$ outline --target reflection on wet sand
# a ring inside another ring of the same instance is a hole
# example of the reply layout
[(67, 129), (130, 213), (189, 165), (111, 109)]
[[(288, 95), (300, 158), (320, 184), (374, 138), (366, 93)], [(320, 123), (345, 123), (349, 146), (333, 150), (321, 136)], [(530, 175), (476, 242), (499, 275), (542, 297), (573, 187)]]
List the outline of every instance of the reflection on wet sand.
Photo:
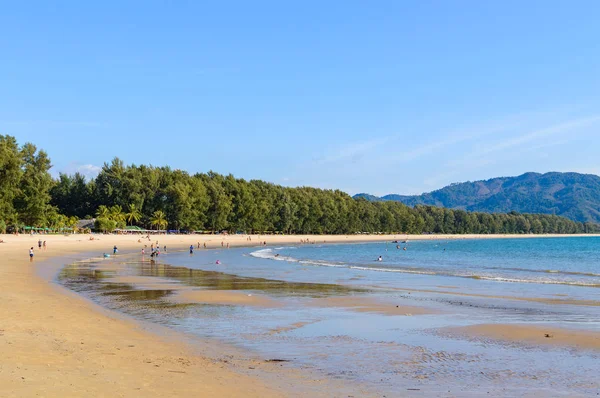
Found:
[[(191, 333), (235, 344), (260, 353), (263, 357), (290, 360), (292, 366), (317, 372), (325, 379), (336, 379), (359, 384), (355, 391), (372, 389), (401, 397), (408, 387), (420, 389), (430, 395), (443, 395), (450, 391), (459, 395), (469, 392), (481, 392), (481, 385), (496, 395), (520, 395), (524, 390), (544, 397), (556, 382), (561, 384), (563, 391), (587, 393), (598, 386), (593, 373), (585, 367), (596, 359), (580, 354), (576, 357), (560, 350), (540, 351), (523, 356), (520, 347), (500, 347), (487, 341), (509, 339), (497, 333), (497, 326), (471, 327), (475, 313), (491, 319), (501, 314), (514, 316), (514, 307), (467, 303), (466, 297), (494, 300), (503, 298), (453, 292), (454, 298), (439, 301), (440, 296), (449, 296), (452, 292), (349, 286), (319, 283), (293, 282), (263, 277), (251, 277), (123, 258), (119, 261), (82, 262), (65, 267), (60, 275), (61, 283), (109, 307), (148, 321), (160, 323)], [(517, 330), (512, 326), (508, 329), (513, 339), (541, 345), (547, 341), (536, 341), (540, 330)], [(554, 329), (547, 332), (557, 348), (574, 337), (570, 332)], [(562, 363), (560, 373), (555, 375), (553, 363)], [(538, 316), (546, 316), (547, 312), (527, 308)], [(587, 337), (578, 341), (594, 341)], [(448, 290), (455, 287), (443, 284)]]
[(282, 307), (281, 303), (265, 295), (252, 294), (239, 291), (217, 290), (179, 290), (170, 299), (177, 303), (196, 303), (220, 305), (244, 305), (257, 306), (265, 308), (269, 308)]

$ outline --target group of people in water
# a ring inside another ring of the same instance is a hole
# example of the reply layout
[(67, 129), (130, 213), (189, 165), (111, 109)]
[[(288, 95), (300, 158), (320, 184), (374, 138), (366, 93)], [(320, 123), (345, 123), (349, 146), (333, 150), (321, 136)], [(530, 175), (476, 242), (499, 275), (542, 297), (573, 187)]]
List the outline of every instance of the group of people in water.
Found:
[[(399, 242), (396, 240), (395, 240), (391, 242), (394, 243), (396, 243), (396, 249), (400, 249), (402, 247), (398, 244)], [(382, 262), (383, 261), (383, 257), (381, 256), (379, 256), (377, 260), (378, 262)], [(405, 252), (407, 250), (407, 246), (403, 246), (402, 248)], [(409, 241), (405, 240), (401, 242), (401, 243), (405, 244)], [(387, 249), (386, 250), (387, 252)]]
[[(40, 250), (44, 250), (44, 252), (47, 248), (47, 244), (46, 241), (42, 241), (41, 239), (39, 240), (38, 241), (38, 249)], [(29, 254), (30, 262), (33, 261), (34, 255), (34, 248), (32, 245), (29, 250)], [(4, 243), (1, 239), (0, 242), (0, 243)]]

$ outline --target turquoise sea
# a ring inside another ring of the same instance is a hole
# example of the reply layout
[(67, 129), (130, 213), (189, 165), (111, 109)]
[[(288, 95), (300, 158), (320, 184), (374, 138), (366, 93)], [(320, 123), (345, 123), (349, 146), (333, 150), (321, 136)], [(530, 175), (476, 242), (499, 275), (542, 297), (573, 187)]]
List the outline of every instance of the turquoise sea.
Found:
[[(569, 238), (492, 239), (472, 240), (462, 239), (352, 244), (316, 244), (196, 251), (192, 256), (183, 248), (171, 248), (154, 263), (136, 253), (66, 266), (58, 278), (62, 284), (111, 309), (194, 336), (217, 341), (246, 350), (261, 358), (279, 358), (291, 361), (287, 365), (326, 379), (338, 380), (374, 395), (402, 396), (416, 389), (426, 396), (510, 396), (595, 396), (600, 390), (600, 383), (597, 379), (599, 352), (592, 350), (510, 343), (448, 334), (449, 328), (488, 323), (519, 324), (600, 332), (600, 237)], [(151, 276), (193, 289), (237, 290), (249, 295), (266, 296), (282, 304), (274, 309), (255, 306), (202, 304), (177, 306), (171, 300), (177, 293), (175, 289), (114, 282), (116, 276)], [(349, 308), (311, 305), (315, 300), (339, 296), (372, 299), (401, 306), (425, 308), (437, 314), (392, 316), (379, 313), (355, 311)]]

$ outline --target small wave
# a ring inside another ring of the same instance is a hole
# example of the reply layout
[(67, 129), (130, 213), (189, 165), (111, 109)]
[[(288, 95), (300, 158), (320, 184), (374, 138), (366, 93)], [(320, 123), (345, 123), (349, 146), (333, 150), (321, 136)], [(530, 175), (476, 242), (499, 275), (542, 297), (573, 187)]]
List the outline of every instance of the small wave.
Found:
[(521, 283), (546, 284), (568, 285), (572, 286), (593, 287), (600, 287), (600, 284), (594, 283), (589, 283), (577, 281), (568, 282), (570, 281), (553, 280), (529, 279), (509, 278), (498, 276), (469, 275), (453, 275), (456, 276), (463, 277), (472, 279), (494, 281), (498, 282)]
[(298, 263), (305, 265), (325, 266), (332, 267), (346, 267), (346, 264), (342, 263), (337, 263), (320, 260), (303, 260), (297, 259), (293, 257), (287, 256), (282, 256), (277, 254), (273, 252), (273, 249), (263, 249), (250, 253), (250, 255), (257, 258), (261, 258), (279, 261), (285, 261), (289, 262)]
[(344, 263), (335, 263), (326, 261), (318, 260), (300, 260), (298, 262), (304, 265), (314, 265), (318, 266), (335, 267), (346, 267), (348, 266)]
[(482, 267), (489, 270), (512, 271), (522, 272), (539, 273), (546, 273), (567, 275), (582, 276), (596, 277), (600, 277), (600, 274), (596, 273), (588, 272), (568, 271), (566, 270), (546, 269), (547, 270), (539, 269), (521, 268), (515, 267)]
[[(377, 267), (362, 265), (355, 265), (338, 262), (334, 262), (322, 260), (315, 260), (299, 259), (287, 256), (282, 256), (274, 253), (273, 249), (261, 249), (249, 254), (253, 257), (281, 261), (285, 261), (304, 265), (339, 268), (347, 268), (362, 271), (368, 271), (398, 273), (425, 275), (432, 275), (463, 278), (498, 282), (511, 283), (548, 284), (588, 287), (600, 287), (600, 284), (596, 281), (592, 282), (574, 281), (569, 281), (557, 279), (543, 279), (537, 278), (529, 279), (513, 278), (496, 275), (483, 275), (448, 271), (443, 272), (425, 269), (381, 267)], [(600, 276), (600, 275), (590, 273), (568, 272), (549, 270), (531, 270), (523, 269), (523, 271), (558, 274), (570, 274), (584, 276)], [(517, 270), (512, 267), (507, 270)]]
[(383, 272), (409, 273), (413, 274), (430, 275), (439, 275), (438, 273), (431, 271), (422, 271), (409, 269), (393, 268), (381, 268), (369, 267), (353, 266), (348, 267), (351, 269), (363, 270)]
[(298, 260), (291, 257), (285, 256), (281, 256), (277, 254), (274, 253), (272, 249), (263, 249), (250, 253), (251, 256), (258, 258), (268, 259), (272, 260), (283, 261), (294, 262), (298, 262)]

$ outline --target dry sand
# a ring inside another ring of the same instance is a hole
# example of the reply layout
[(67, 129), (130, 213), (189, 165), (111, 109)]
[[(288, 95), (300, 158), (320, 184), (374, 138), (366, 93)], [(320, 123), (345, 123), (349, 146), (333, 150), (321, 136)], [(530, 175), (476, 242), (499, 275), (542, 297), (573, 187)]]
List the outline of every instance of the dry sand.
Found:
[(571, 347), (585, 349), (600, 350), (600, 333), (588, 331), (536, 326), (511, 324), (483, 324), (464, 327), (446, 329), (450, 334), (454, 334), (460, 336), (467, 336), (473, 338), (482, 338), (517, 343), (526, 343), (536, 345), (543, 345), (559, 347)]
[[(185, 344), (142, 330), (137, 323), (114, 316), (83, 299), (45, 281), (36, 272), (36, 266), (45, 267), (44, 260), (52, 256), (64, 258), (65, 264), (75, 260), (78, 253), (89, 252), (97, 253), (110, 252), (115, 244), (122, 250), (138, 250), (151, 243), (136, 236), (95, 235), (94, 241), (87, 235), (53, 236), (0, 235), (0, 289), (0, 353), (0, 397), (15, 397), (43, 396), (52, 397), (95, 396), (125, 397), (140, 396), (152, 397), (177, 396), (250, 396), (263, 397), (289, 395), (289, 391), (282, 391), (253, 377), (235, 372), (221, 364), (195, 354)], [(478, 237), (473, 235), (453, 236), (426, 235), (412, 236), (402, 235), (380, 236), (253, 236), (250, 242), (246, 236), (225, 236), (217, 235), (197, 236), (151, 236), (153, 243), (157, 240), (171, 250), (178, 249), (185, 250), (189, 245), (206, 242), (208, 247), (218, 247), (229, 242), (231, 246), (253, 245), (266, 240), (269, 245), (298, 243), (302, 240), (320, 243), (343, 243), (357, 241), (372, 241), (410, 239), (466, 239)], [(47, 240), (47, 251), (37, 250), (37, 240)], [(35, 249), (34, 262), (29, 262), (28, 251), (32, 245)], [(480, 238), (509, 238), (506, 234), (500, 236), (485, 235)]]

